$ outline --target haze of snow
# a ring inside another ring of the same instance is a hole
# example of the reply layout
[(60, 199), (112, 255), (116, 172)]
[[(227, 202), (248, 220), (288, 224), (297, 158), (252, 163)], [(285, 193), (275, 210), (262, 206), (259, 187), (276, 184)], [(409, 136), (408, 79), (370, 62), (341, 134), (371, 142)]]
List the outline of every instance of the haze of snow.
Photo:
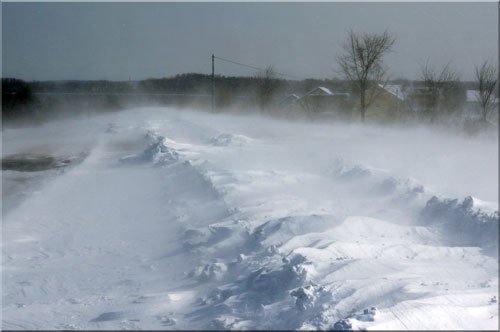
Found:
[(49, 123), (35, 128), (3, 129), (3, 156), (16, 153), (34, 153), (68, 157), (84, 156), (84, 160), (64, 168), (31, 173), (2, 170), (4, 203), (2, 239), (2, 329), (498, 329), (498, 145), (496, 137), (466, 138), (426, 128), (394, 128), (327, 123), (294, 122), (249, 115), (214, 114), (166, 108), (138, 108), (118, 113)]

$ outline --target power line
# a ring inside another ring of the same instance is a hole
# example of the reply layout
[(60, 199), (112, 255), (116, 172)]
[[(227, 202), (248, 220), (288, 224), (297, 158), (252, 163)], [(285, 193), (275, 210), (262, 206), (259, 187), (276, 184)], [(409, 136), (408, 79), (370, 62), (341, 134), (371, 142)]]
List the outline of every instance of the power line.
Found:
[[(219, 60), (227, 62), (241, 66), (257, 70), (261, 71), (265, 71), (266, 69), (253, 66), (245, 64), (231, 60), (226, 59), (215, 56), (214, 57), (214, 58)], [(284, 76), (297, 79), (301, 79), (295, 76), (291, 75), (289, 75), (284, 73), (276, 72), (277, 75)]]
[(228, 62), (245, 67), (258, 70), (265, 70), (265, 69), (248, 65), (244, 64), (234, 61), (222, 58), (215, 56), (213, 56), (217, 59)]

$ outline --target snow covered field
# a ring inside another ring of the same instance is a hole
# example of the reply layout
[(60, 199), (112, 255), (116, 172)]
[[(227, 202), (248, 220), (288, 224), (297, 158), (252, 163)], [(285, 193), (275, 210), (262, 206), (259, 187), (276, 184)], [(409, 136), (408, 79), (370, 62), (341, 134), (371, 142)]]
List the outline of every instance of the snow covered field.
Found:
[(498, 142), (496, 137), (468, 138), (421, 128), (387, 128), (327, 123), (288, 122), (261, 117), (181, 111), (167, 108), (143, 108), (89, 118), (52, 122), (36, 128), (4, 129), (3, 134), (3, 156), (18, 154), (42, 154), (73, 161), (66, 166), (32, 172), (3, 170), (2, 279), (2, 329), (404, 329), (498, 329)]

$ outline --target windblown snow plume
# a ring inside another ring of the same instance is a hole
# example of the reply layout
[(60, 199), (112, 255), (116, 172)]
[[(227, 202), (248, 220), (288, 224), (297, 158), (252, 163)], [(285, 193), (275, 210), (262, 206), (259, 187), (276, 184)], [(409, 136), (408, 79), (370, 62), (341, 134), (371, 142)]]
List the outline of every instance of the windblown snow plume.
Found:
[[(2, 329), (90, 329), (205, 330), (209, 329), (324, 330), (351, 330), (498, 329), (498, 204), (498, 177), (498, 141), (487, 138), (465, 138), (425, 128), (387, 128), (329, 123), (290, 122), (255, 116), (216, 114), (161, 108), (141, 108), (77, 120), (49, 123), (41, 127), (4, 129), (3, 199), (9, 204), (2, 223), (3, 288)], [(56, 163), (58, 172), (44, 169), (54, 160), (44, 159), (28, 173), (12, 167), (21, 161), (7, 157), (17, 155), (78, 156), (81, 151), (90, 151), (80, 160), (71, 160), (71, 168)]]
[(482, 202), (470, 196), (466, 197), (461, 204), (457, 199), (443, 199), (433, 196), (426, 204), (425, 208), (422, 210), (421, 219), (424, 223), (430, 224), (435, 223), (441, 227), (450, 245), (463, 246), (475, 246), (488, 248), (494, 252), (498, 250), (499, 210), (493, 211), (491, 207), (485, 206), (484, 202)]

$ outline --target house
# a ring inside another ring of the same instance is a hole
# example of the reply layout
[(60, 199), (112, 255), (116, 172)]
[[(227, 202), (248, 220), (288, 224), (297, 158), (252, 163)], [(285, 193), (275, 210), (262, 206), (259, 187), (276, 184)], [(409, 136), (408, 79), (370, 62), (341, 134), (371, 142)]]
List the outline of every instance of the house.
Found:
[(285, 97), (277, 102), (277, 105), (280, 107), (286, 107), (291, 108), (294, 103), (301, 98), (296, 94), (290, 94)]
[(393, 96), (397, 99), (401, 101), (405, 100), (407, 96), (407, 92), (403, 89), (402, 85), (390, 84), (385, 85), (385, 86), (381, 84), (378, 84), (379, 87), (383, 89), (388, 93)]
[[(385, 85), (379, 84), (377, 86), (379, 90), (373, 92), (375, 93), (375, 97), (369, 107), (369, 112), (375, 114), (380, 113), (384, 113), (399, 112), (405, 109), (405, 103), (407, 99), (408, 95), (407, 96), (408, 91), (405, 90), (402, 85), (390, 84)], [(366, 92), (369, 94), (371, 92)]]
[[(375, 90), (367, 91), (367, 96), (374, 96), (368, 108), (366, 116), (373, 119), (381, 120), (383, 121), (407, 116), (413, 113), (425, 113), (428, 107), (428, 89), (419, 86), (398, 84), (377, 84)], [(359, 105), (359, 100), (357, 100), (355, 104)]]
[(384, 85), (378, 84), (379, 88), (384, 90), (382, 94), (379, 95), (379, 101), (374, 102), (375, 106), (389, 110), (400, 112), (425, 113), (430, 110), (429, 97), (429, 89), (423, 86), (391, 84)]
[(334, 93), (329, 89), (325, 87), (320, 86), (313, 89), (305, 94), (301, 97), (295, 100), (294, 104), (298, 106), (303, 110), (309, 113), (327, 111), (331, 111), (345, 109), (347, 108), (346, 102), (349, 100), (350, 94), (348, 93)]
[(334, 94), (327, 88), (325, 87), (316, 87), (316, 88), (312, 90), (305, 94), (302, 98), (309, 96), (330, 96)]

